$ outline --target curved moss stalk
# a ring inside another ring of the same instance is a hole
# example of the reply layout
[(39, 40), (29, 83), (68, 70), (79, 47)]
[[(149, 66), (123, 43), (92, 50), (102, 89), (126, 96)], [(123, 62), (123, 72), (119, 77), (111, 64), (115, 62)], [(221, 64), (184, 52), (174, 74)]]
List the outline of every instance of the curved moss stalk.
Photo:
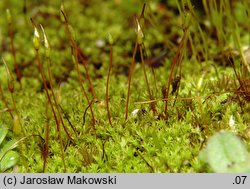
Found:
[(4, 64), (6, 69), (7, 78), (8, 82), (8, 89), (11, 95), (11, 99), (13, 106), (14, 113), (13, 116), (14, 125), (13, 126), (13, 130), (14, 134), (19, 135), (20, 135), (22, 131), (21, 122), (19, 114), (17, 110), (16, 104), (13, 93), (14, 93), (14, 78), (8, 67), (8, 66), (4, 59), (2, 58)]
[[(143, 41), (144, 35), (139, 22), (140, 21), (136, 20), (137, 22), (137, 42), (139, 45), (140, 54), (142, 63), (142, 67), (145, 80), (147, 88), (148, 93), (150, 100), (154, 100), (153, 99), (150, 88), (147, 75), (146, 72), (144, 58), (142, 49), (143, 43)], [(151, 109), (152, 109), (154, 116), (155, 114), (155, 104), (153, 103), (151, 103)]]
[(128, 110), (130, 95), (130, 88), (132, 76), (134, 68), (135, 60), (135, 56), (137, 51), (138, 45), (137, 41), (135, 44), (135, 46), (133, 52), (131, 65), (130, 66), (128, 80), (128, 88), (127, 92), (126, 105), (125, 116), (125, 120), (129, 119), (128, 118)]
[[(13, 106), (13, 114), (11, 114), (13, 119), (13, 133), (18, 137), (22, 135), (24, 135), (24, 133), (22, 133), (23, 130), (20, 117), (18, 112), (17, 109), (16, 103), (14, 98), (14, 94), (13, 94), (15, 89), (14, 86), (14, 78), (8, 67), (8, 66), (4, 59), (2, 59), (4, 63), (6, 69), (8, 84), (8, 89), (11, 95), (11, 99)], [(22, 147), (20, 144), (19, 148), (21, 156), (23, 153)], [(8, 107), (7, 105), (6, 107)], [(4, 99), (4, 96), (3, 97)], [(27, 148), (27, 145), (26, 146)], [(27, 169), (27, 166), (26, 167)]]
[(174, 69), (176, 65), (177, 63), (178, 65), (179, 56), (181, 52), (182, 48), (184, 44), (185, 39), (186, 39), (188, 28), (185, 28), (184, 31), (184, 33), (182, 37), (181, 41), (179, 45), (176, 53), (174, 57), (172, 62), (170, 74), (168, 80), (168, 84), (167, 89), (165, 95), (166, 104), (165, 107), (165, 115), (167, 118), (168, 114), (168, 99), (170, 88), (171, 83), (173, 75)]
[[(143, 55), (142, 46), (140, 43), (139, 47), (142, 64), (142, 67), (143, 71), (146, 84), (148, 93), (150, 100), (151, 101), (153, 100), (153, 96), (152, 96), (149, 84), (148, 79), (146, 72), (144, 59)], [(154, 116), (155, 114), (155, 103), (153, 102), (151, 103), (150, 103), (153, 114)]]
[[(141, 32), (138, 36), (139, 27), (137, 30), (137, 38), (133, 52), (132, 58), (132, 62), (131, 62), (129, 70), (128, 83), (128, 87), (126, 101), (125, 118), (126, 121), (128, 118), (128, 113), (130, 94), (130, 87), (133, 73), (135, 61), (135, 57), (138, 47), (139, 44), (140, 46), (140, 43), (143, 37), (143, 33), (140, 31)], [(146, 5), (146, 3), (144, 3), (143, 6), (139, 19), (138, 18), (137, 23), (139, 23), (140, 19), (144, 17), (144, 13)], [(139, 25), (136, 26), (140, 27)], [(142, 34), (142, 36), (139, 35)]]
[[(92, 127), (95, 131), (95, 118), (94, 113), (92, 108), (92, 104), (93, 98), (92, 101), (90, 101), (88, 96), (85, 90), (82, 82), (82, 78), (78, 67), (78, 63), (79, 61), (77, 56), (77, 52), (75, 52), (75, 56), (76, 58), (75, 60), (73, 55), (72, 57), (76, 67), (78, 78), (82, 91), (87, 101), (88, 105), (88, 106), (90, 109), (90, 110), (92, 117)], [(84, 115), (83, 116), (84, 118)]]
[(43, 173), (44, 173), (46, 169), (47, 161), (49, 154), (49, 124), (50, 118), (48, 108), (48, 104), (46, 101), (46, 116), (47, 120), (46, 118), (45, 129), (45, 140), (44, 145), (43, 143), (41, 147), (42, 149), (42, 156), (44, 161), (43, 162)]
[(82, 90), (87, 101), (88, 105), (90, 108), (91, 113), (92, 117), (92, 128), (95, 129), (95, 118), (94, 113), (92, 107), (91, 101), (90, 101), (88, 96), (84, 88), (81, 75), (79, 69), (79, 56), (83, 63), (84, 69), (85, 67), (86, 76), (90, 86), (90, 90), (92, 95), (92, 98), (94, 98), (94, 92), (92, 84), (90, 80), (90, 75), (89, 77), (87, 66), (86, 68), (86, 63), (80, 52), (79, 48), (73, 38), (70, 31), (67, 19), (62, 7), (61, 12), (61, 14), (63, 18), (61, 19), (63, 19), (66, 31), (67, 34), (72, 44), (75, 51), (75, 65), (78, 76), (78, 79)]
[[(42, 25), (39, 26), (41, 27), (44, 37), (45, 54), (47, 66), (49, 79), (50, 89), (51, 89), (52, 97), (54, 101), (54, 102), (58, 115), (59, 118), (61, 123), (62, 123), (63, 128), (69, 139), (70, 140), (72, 141), (72, 138), (67, 130), (67, 129), (62, 118), (62, 117), (58, 103), (53, 89), (52, 78), (52, 74), (50, 66), (51, 65), (50, 54), (50, 46), (46, 35), (43, 27), (42, 26)], [(75, 133), (77, 135), (75, 130), (73, 130)]]
[(64, 23), (66, 32), (67, 35), (70, 40), (71, 43), (76, 52), (76, 56), (80, 58), (81, 62), (82, 62), (86, 73), (86, 77), (88, 81), (90, 87), (90, 91), (93, 99), (94, 97), (94, 89), (92, 83), (90, 79), (90, 76), (86, 65), (86, 61), (82, 54), (80, 53), (80, 49), (76, 43), (70, 31), (70, 29), (68, 21), (65, 13), (64, 10), (63, 6), (62, 5), (61, 11), (62, 19)]
[(155, 94), (157, 94), (158, 90), (157, 91), (156, 77), (155, 70), (152, 62), (149, 57), (147, 53), (147, 51), (144, 44), (143, 43), (142, 48), (143, 48), (146, 59), (146, 60), (149, 64), (149, 67), (151, 67), (151, 71), (153, 75), (153, 81), (154, 79), (153, 83), (154, 83)]
[(43, 86), (44, 86), (46, 95), (52, 110), (53, 114), (54, 117), (56, 122), (58, 134), (60, 144), (62, 159), (63, 159), (64, 169), (66, 172), (66, 167), (63, 146), (62, 140), (61, 131), (60, 123), (57, 117), (51, 100), (48, 90), (47, 85), (46, 83), (44, 74), (42, 69), (42, 65), (40, 60), (40, 56), (39, 55), (38, 50), (36, 50), (36, 57), (38, 64), (40, 73), (42, 78)]
[(109, 122), (112, 127), (111, 114), (110, 116), (109, 103), (109, 83), (110, 75), (112, 70), (113, 58), (113, 39), (111, 35), (112, 34), (109, 34), (108, 39), (110, 46), (110, 51), (109, 58), (110, 56), (109, 68), (107, 77), (106, 86), (106, 105), (108, 117)]
[(64, 169), (65, 173), (66, 172), (66, 168), (65, 159), (64, 151), (61, 133), (60, 121), (58, 119), (53, 106), (52, 101), (49, 94), (45, 78), (41, 62), (39, 54), (40, 40), (40, 36), (36, 27), (31, 18), (32, 23), (34, 27), (34, 35), (33, 42), (35, 50), (37, 63), (38, 63), (39, 71), (41, 75), (44, 88), (45, 88), (45, 93), (46, 95), (52, 110), (53, 115), (55, 119), (57, 128), (59, 141), (60, 145), (60, 147), (62, 158)]

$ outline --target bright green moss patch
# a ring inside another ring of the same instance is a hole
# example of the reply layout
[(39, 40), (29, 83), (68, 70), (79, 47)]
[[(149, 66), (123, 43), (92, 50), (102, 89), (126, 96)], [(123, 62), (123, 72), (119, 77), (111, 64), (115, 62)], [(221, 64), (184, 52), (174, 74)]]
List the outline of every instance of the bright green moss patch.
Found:
[[(57, 2), (45, 1), (7, 1), (0, 1), (0, 10), (5, 13), (7, 8), (11, 12), (13, 36), (10, 32), (7, 15), (0, 17), (0, 52), (14, 78), (14, 91), (10, 90), (4, 62), (0, 62), (0, 126), (4, 126), (0, 131), (0, 156), (5, 150), (10, 141), (18, 141), (18, 145), (11, 147), (5, 157), (0, 157), (0, 172), (152, 172), (156, 173), (161, 172), (249, 172), (248, 166), (243, 170), (242, 167), (249, 164), (249, 160), (239, 162), (230, 155), (237, 153), (243, 153), (245, 160), (250, 148), (250, 117), (249, 60), (247, 56), (249, 49), (249, 13), (249, 4), (244, 1), (222, 1), (215, 3), (196, 4), (192, 5), (190, 1), (166, 1), (147, 1), (144, 12), (142, 12), (143, 2), (137, 1), (64, 1), (64, 8)], [(40, 35), (38, 50), (33, 42), (35, 25)], [(126, 113), (126, 104), (128, 100), (128, 77), (131, 73), (131, 78), (128, 107)], [(44, 46), (44, 37), (40, 23), (43, 27), (49, 47)], [(21, 126), (21, 134), (14, 133), (13, 127)], [(228, 149), (227, 140), (232, 142), (233, 149)], [(107, 97), (110, 111), (110, 121), (107, 112)], [(22, 76), (18, 81), (17, 66)], [(14, 118), (15, 114), (19, 116), (20, 125)], [(109, 70), (111, 70), (108, 84), (106, 84)], [(138, 48), (133, 58), (135, 43)], [(226, 137), (220, 132), (226, 130)], [(41, 72), (45, 74), (42, 82)], [(232, 168), (227, 165), (236, 163)], [(38, 70), (39, 60), (42, 66)], [(11, 45), (11, 40), (14, 45), (14, 51)], [(143, 71), (143, 60), (146, 65)], [(140, 28), (140, 37), (138, 31), (138, 24)], [(134, 66), (129, 65), (134, 61)], [(168, 101), (166, 106), (166, 96)]]

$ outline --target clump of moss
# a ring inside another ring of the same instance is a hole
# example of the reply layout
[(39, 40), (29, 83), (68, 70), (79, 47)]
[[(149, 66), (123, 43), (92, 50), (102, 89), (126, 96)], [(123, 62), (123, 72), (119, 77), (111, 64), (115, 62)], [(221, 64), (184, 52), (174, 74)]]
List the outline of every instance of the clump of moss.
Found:
[[(77, 1), (65, 2), (63, 8), (58, 2), (43, 1), (42, 5), (35, 2), (22, 3), (10, 0), (8, 4), (0, 1), (0, 10), (11, 10), (13, 35), (10, 39), (7, 29), (8, 19), (0, 17), (0, 50), (14, 79), (15, 91), (10, 94), (4, 64), (0, 64), (0, 125), (7, 125), (12, 139), (20, 140), (18, 148), (13, 150), (21, 156), (14, 169), (20, 172), (179, 172), (214, 172), (199, 157), (200, 151), (205, 147), (209, 147), (209, 137), (222, 130), (236, 133), (249, 150), (249, 104), (248, 98), (249, 90), (249, 74), (245, 60), (243, 47), (249, 44), (249, 24), (243, 21), (249, 19), (249, 7), (245, 1), (210, 3), (206, 2), (199, 8), (192, 5), (192, 1), (181, 2), (171, 1), (164, 3), (160, 1), (148, 2), (144, 7), (142, 2), (126, 1)], [(46, 29), (46, 37), (49, 42), (50, 54), (47, 47), (39, 46), (39, 52), (35, 50), (32, 43), (33, 31), (29, 17)], [(18, 134), (11, 131), (14, 125), (13, 113), (19, 114), (22, 132)], [(112, 34), (113, 42), (107, 43), (106, 37), (108, 33)], [(70, 135), (58, 129), (57, 125), (63, 125)], [(11, 172), (13, 165), (1, 171)], [(16, 64), (22, 76), (20, 80), (16, 68)], [(39, 59), (40, 70), (35, 63)], [(12, 42), (16, 61), (14, 60)], [(222, 20), (229, 20), (225, 24)], [(44, 75), (39, 76), (40, 71)], [(16, 107), (12, 106), (15, 101)]]

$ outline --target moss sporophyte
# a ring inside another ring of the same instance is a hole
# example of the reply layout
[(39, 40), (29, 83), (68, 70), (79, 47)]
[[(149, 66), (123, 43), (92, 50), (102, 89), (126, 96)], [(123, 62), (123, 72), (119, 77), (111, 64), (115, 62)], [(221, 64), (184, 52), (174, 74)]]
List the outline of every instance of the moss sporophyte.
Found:
[[(64, 1), (64, 3), (44, 0), (42, 4), (27, 1), (1, 0), (0, 10), (7, 13), (0, 20), (0, 50), (1, 54), (0, 73), (0, 172), (146, 172), (168, 173), (185, 172), (249, 172), (250, 124), (249, 53), (250, 5), (248, 1), (202, 1), (198, 3), (191, 0), (183, 1), (149, 1), (143, 4), (139, 1)], [(87, 182), (109, 182), (109, 178), (100, 181), (79, 177), (70, 177), (61, 181), (52, 177), (43, 179), (32, 179), (25, 177), (22, 182), (66, 182), (80, 184)], [(233, 156), (240, 154), (237, 160)]]

